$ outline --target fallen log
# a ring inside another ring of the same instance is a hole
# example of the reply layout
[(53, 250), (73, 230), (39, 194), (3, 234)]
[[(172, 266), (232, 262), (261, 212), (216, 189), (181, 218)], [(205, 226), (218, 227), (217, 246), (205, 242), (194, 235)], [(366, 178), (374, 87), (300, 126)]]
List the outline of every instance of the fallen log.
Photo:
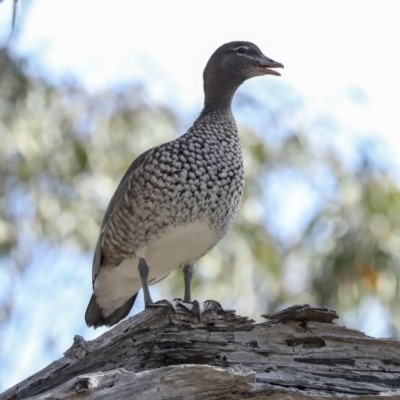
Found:
[(73, 345), (65, 352), (63, 357), (0, 395), (0, 400), (13, 400), (31, 398), (36, 400), (81, 398), (86, 399), (190, 399), (197, 400), (226, 399), (323, 399), (341, 398), (358, 399), (380, 399), (384, 397), (400, 398), (400, 342), (392, 339), (377, 339), (333, 323), (338, 316), (333, 309), (303, 305), (291, 307), (278, 313), (266, 315), (267, 322), (257, 324), (249, 318), (236, 315), (234, 311), (221, 310), (205, 312), (201, 323), (182, 306), (175, 315), (163, 309), (151, 309), (129, 318), (96, 339), (88, 342), (79, 336), (75, 336)]

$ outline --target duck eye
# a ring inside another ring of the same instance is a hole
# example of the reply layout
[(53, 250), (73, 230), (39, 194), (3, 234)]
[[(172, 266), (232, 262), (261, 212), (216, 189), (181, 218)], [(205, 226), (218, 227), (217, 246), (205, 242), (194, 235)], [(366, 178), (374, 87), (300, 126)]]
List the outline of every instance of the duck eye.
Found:
[(247, 51), (248, 50), (244, 47), (240, 47), (237, 51), (238, 54), (245, 54)]

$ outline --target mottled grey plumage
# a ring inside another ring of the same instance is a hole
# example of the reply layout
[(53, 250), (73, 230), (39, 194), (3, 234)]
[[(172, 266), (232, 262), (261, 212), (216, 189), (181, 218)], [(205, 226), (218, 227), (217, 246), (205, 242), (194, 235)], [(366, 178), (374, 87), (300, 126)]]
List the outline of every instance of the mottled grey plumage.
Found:
[[(237, 87), (247, 79), (255, 76), (278, 73), (267, 68), (284, 67), (263, 55), (257, 46), (248, 42), (231, 42), (220, 47), (211, 57), (204, 72), (205, 105), (201, 114), (187, 133), (175, 140), (150, 149), (135, 160), (127, 171), (110, 202), (104, 218), (93, 261), (93, 276), (94, 292), (85, 315), (88, 326), (114, 325), (128, 314), (140, 289), (143, 285), (146, 307), (154, 305), (148, 291), (148, 284), (153, 284), (165, 278), (173, 270), (184, 264), (185, 284), (185, 302), (190, 303), (190, 284), (194, 263), (218, 243), (230, 227), (239, 208), (244, 184), (244, 175), (241, 150), (236, 124), (231, 111), (231, 102)], [(197, 302), (192, 302), (195, 314), (201, 313)], [(162, 301), (158, 305), (172, 307), (168, 301)]]

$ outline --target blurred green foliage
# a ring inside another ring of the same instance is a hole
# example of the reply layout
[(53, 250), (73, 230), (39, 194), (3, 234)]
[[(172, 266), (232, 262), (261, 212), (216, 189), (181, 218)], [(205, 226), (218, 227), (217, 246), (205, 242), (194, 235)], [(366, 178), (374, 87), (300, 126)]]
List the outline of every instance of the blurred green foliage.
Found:
[[(350, 315), (355, 320), (345, 321), (353, 327), (361, 326), (357, 311), (364, 300), (372, 297), (391, 313), (390, 335), (400, 337), (399, 297), (400, 217), (400, 193), (398, 184), (389, 171), (374, 160), (373, 151), (361, 145), (356, 148), (358, 162), (349, 166), (328, 139), (338, 133), (334, 124), (322, 127), (317, 123), (301, 129), (288, 129), (285, 118), (298, 111), (292, 104), (274, 104), (243, 96), (236, 103), (261, 110), (265, 117), (256, 129), (240, 125), (246, 171), (246, 185), (241, 211), (232, 229), (222, 243), (199, 263), (194, 282), (194, 296), (200, 300), (215, 298), (225, 306), (255, 318), (262, 313), (273, 311), (289, 304), (306, 302), (335, 307), (341, 316)], [(31, 70), (25, 60), (2, 49), (0, 56), (0, 267), (12, 283), (18, 281), (28, 268), (34, 256), (37, 243), (45, 242), (54, 247), (69, 246), (82, 252), (92, 252), (106, 206), (121, 177), (134, 158), (150, 147), (174, 138), (181, 129), (183, 116), (164, 105), (155, 104), (147, 95), (144, 87), (134, 85), (91, 94), (77, 83), (52, 84)], [(178, 271), (158, 285), (166, 297), (182, 297), (183, 287), (182, 272)], [(0, 297), (0, 321), (5, 324), (14, 307), (12, 287)], [(294, 209), (304, 217), (284, 235), (279, 228), (282, 216), (290, 215)], [(324, 141), (314, 139), (327, 129), (330, 133)], [(298, 200), (297, 191), (307, 194)]]

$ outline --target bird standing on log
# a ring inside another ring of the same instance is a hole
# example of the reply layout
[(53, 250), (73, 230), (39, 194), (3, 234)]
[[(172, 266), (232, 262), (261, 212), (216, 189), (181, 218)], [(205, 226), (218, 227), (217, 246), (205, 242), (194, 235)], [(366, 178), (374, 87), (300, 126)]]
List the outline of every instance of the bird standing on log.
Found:
[[(221, 307), (218, 302), (210, 300), (203, 303), (191, 299), (191, 282), (196, 262), (216, 245), (224, 236), (232, 224), (240, 206), (244, 183), (244, 175), (241, 148), (236, 125), (231, 109), (232, 99), (238, 87), (249, 78), (266, 75), (281, 75), (272, 68), (283, 68), (282, 64), (266, 57), (255, 44), (243, 41), (235, 41), (223, 45), (214, 52), (207, 64), (203, 74), (205, 98), (203, 110), (187, 133), (172, 141), (153, 148), (140, 155), (131, 165), (123, 177), (109, 204), (104, 217), (93, 260), (93, 293), (85, 315), (86, 325), (97, 327), (104, 325), (112, 326), (128, 315), (141, 288), (143, 288), (145, 307), (165, 307), (174, 311), (177, 301), (190, 310), (200, 319), (204, 310)], [(164, 300), (153, 302), (148, 286), (160, 282), (179, 266), (183, 266), (185, 288), (184, 299), (171, 302)]]

